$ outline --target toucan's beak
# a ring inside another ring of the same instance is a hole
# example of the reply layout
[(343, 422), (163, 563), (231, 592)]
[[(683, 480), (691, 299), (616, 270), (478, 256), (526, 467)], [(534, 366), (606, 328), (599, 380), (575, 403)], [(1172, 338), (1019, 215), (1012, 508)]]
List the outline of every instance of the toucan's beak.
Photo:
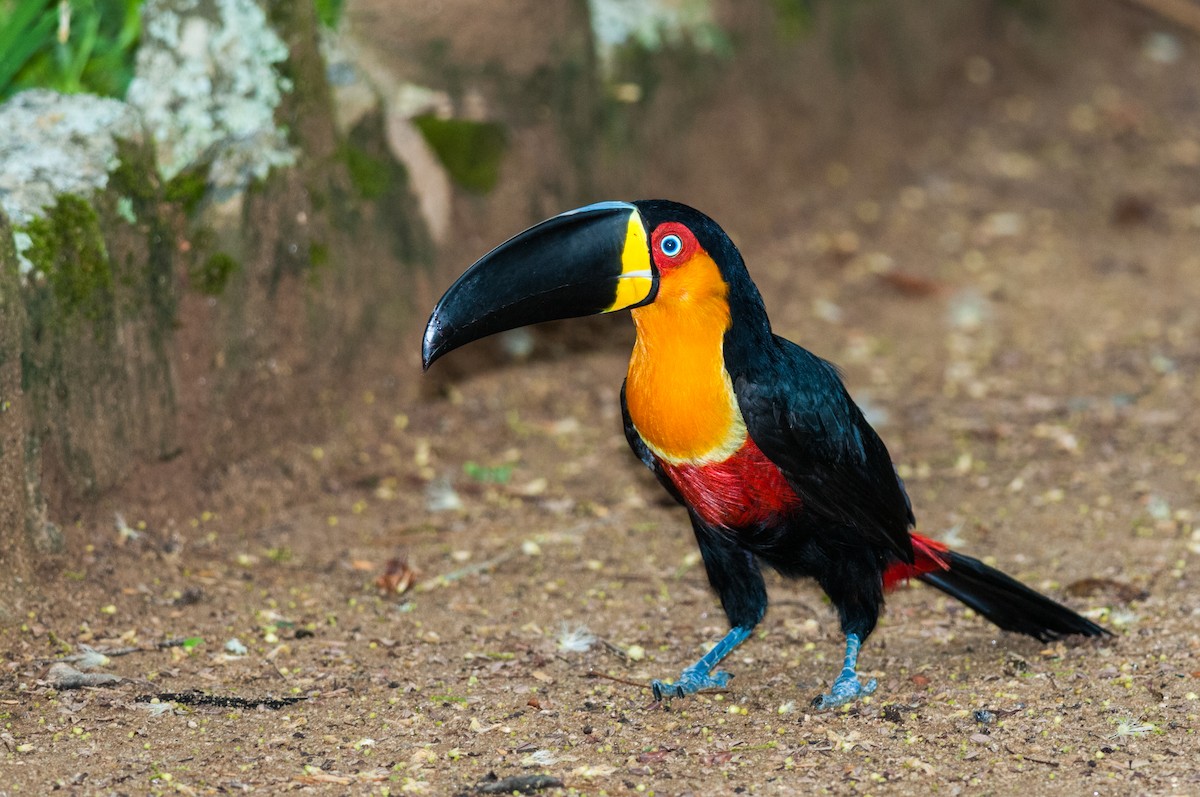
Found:
[(652, 268), (646, 228), (635, 205), (622, 202), (602, 202), (555, 216), (515, 236), (477, 261), (447, 290), (432, 312), (423, 340), (423, 364), (426, 369), (443, 354), (487, 335), (539, 322), (604, 313), (641, 305), (654, 299), (658, 277)]

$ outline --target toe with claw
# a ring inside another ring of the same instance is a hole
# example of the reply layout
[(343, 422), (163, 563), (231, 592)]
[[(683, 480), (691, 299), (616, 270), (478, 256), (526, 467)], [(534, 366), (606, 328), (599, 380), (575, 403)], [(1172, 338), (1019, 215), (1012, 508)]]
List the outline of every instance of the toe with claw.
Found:
[(652, 681), (651, 686), (655, 701), (684, 697), (705, 689), (722, 688), (728, 684), (731, 674), (724, 671), (713, 671), (719, 662), (748, 637), (752, 629), (752, 625), (734, 626), (712, 649), (711, 649), (696, 663), (684, 669), (678, 679), (672, 683), (656, 680)]
[(856, 677), (845, 678), (839, 677), (833, 684), (830, 693), (818, 696), (812, 700), (812, 707), (822, 711), (836, 708), (872, 693), (876, 690), (877, 683), (874, 678), (864, 684)]
[(705, 689), (722, 688), (726, 686), (732, 676), (726, 671), (717, 671), (710, 674), (689, 667), (683, 671), (678, 679), (673, 682), (666, 682), (656, 679), (650, 684), (656, 701), (667, 699), (684, 697)]

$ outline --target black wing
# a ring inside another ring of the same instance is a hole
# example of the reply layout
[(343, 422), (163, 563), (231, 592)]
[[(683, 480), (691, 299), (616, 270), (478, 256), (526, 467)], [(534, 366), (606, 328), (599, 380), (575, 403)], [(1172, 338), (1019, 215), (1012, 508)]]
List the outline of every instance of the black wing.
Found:
[(729, 362), (735, 393), (750, 436), (765, 456), (779, 467), (802, 502), (802, 511), (863, 536), (863, 542), (890, 550), (907, 563), (913, 560), (909, 531), (914, 521), (909, 501), (886, 448), (849, 395), (833, 365), (791, 342), (773, 335), (775, 345), (739, 368)]

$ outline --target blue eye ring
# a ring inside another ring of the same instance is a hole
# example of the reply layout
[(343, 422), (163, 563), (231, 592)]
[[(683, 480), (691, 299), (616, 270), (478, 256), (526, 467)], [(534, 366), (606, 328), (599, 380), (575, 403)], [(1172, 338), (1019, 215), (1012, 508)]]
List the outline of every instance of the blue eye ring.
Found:
[(660, 250), (666, 257), (674, 257), (682, 251), (683, 245), (681, 238), (675, 234), (670, 234), (665, 236), (660, 240), (659, 245)]

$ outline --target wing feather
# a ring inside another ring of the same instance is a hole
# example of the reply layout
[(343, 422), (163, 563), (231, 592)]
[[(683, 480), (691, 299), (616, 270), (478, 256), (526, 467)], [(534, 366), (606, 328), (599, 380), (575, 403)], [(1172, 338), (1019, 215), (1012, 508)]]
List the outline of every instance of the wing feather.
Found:
[(864, 542), (892, 550), (903, 561), (912, 562), (913, 554), (909, 531), (915, 521), (908, 498), (885, 446), (848, 393), (834, 365), (791, 342), (774, 335), (774, 349), (755, 359), (753, 370), (726, 364), (734, 378), (734, 390), (751, 438), (768, 459), (778, 466), (802, 502), (802, 511), (861, 534)]

